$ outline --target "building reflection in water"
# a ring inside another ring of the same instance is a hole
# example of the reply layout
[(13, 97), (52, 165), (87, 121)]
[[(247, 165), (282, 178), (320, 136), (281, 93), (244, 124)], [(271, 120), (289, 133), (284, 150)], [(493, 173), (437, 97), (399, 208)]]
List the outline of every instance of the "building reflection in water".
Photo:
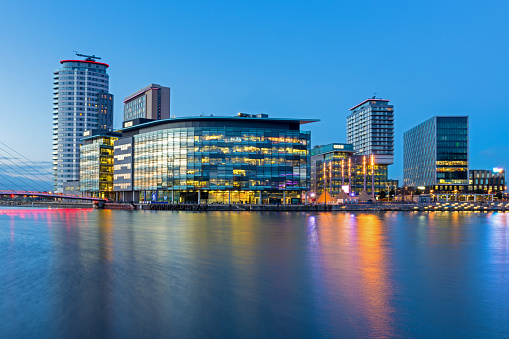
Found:
[[(316, 246), (317, 236), (320, 248), (320, 255), (314, 257), (322, 262), (316, 265), (321, 267), (324, 287), (328, 293), (324, 297), (329, 305), (328, 310), (324, 316), (328, 316), (331, 323), (340, 322), (333, 317), (341, 316), (341, 326), (335, 330), (337, 335), (348, 335), (348, 325), (358, 329), (360, 318), (364, 319), (364, 336), (390, 337), (392, 327), (394, 310), (390, 303), (393, 298), (394, 288), (391, 283), (388, 247), (386, 245), (386, 231), (377, 215), (367, 214), (322, 214), (315, 217), (311, 215), (308, 219), (309, 228), (315, 230), (309, 238), (310, 246)], [(350, 334), (358, 335), (359, 331)], [(319, 223), (318, 227), (313, 225)]]
[(507, 214), (429, 213), (316, 213), (182, 212), (74, 210), (0, 210), (0, 268), (0, 314), (4, 315), (0, 333), (14, 333), (20, 337), (35, 337), (43, 333), (49, 337), (266, 337), (270, 336), (293, 337), (407, 337), (458, 334), (463, 337), (491, 337), (509, 335), (507, 316), (509, 295), (509, 219)]

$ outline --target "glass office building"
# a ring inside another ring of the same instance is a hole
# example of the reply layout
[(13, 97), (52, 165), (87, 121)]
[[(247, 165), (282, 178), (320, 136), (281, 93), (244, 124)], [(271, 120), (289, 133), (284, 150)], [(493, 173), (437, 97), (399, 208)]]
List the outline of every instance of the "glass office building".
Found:
[(469, 180), (468, 161), (468, 116), (436, 116), (427, 120), (404, 133), (404, 186), (417, 187), (424, 186), (429, 191), (437, 194), (449, 192), (457, 192), (462, 193), (467, 192)]
[(397, 180), (392, 180), (388, 179), (388, 174), (387, 165), (376, 164), (374, 158), (364, 155), (355, 154), (353, 144), (334, 143), (315, 147), (311, 151), (311, 191), (319, 195), (323, 193), (324, 189), (334, 197), (338, 195), (341, 189), (345, 192), (357, 196), (364, 190), (371, 195), (377, 195), (382, 191), (388, 192), (391, 189), (397, 189)]
[(114, 182), (114, 190), (129, 200), (137, 201), (223, 203), (296, 203), (303, 199), (303, 192), (310, 188), (310, 132), (300, 130), (300, 125), (319, 120), (281, 119), (268, 118), (264, 115), (241, 114), (237, 117), (197, 117), (177, 118), (147, 122), (138, 125), (125, 122), (122, 132), (123, 138), (114, 143), (120, 152), (122, 160), (115, 155), (115, 177), (119, 179)]
[(114, 142), (120, 138), (122, 134), (103, 130), (90, 130), (84, 132), (84, 145), (80, 147), (80, 190), (84, 195), (109, 199), (114, 199), (113, 190), (113, 150)]

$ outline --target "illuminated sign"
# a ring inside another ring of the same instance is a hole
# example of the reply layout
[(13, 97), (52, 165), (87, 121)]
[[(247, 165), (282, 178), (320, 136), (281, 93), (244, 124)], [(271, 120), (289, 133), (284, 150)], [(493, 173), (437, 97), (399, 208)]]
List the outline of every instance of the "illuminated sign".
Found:
[(350, 192), (349, 189), (349, 185), (342, 185), (341, 187), (343, 191), (347, 194), (351, 193)]
[(344, 149), (344, 145), (342, 145), (334, 144), (333, 147), (335, 149)]
[(133, 126), (133, 121), (129, 121), (124, 123), (124, 128), (125, 128)]
[(83, 136), (89, 136), (90, 135), (90, 131), (85, 131), (83, 134)]
[(493, 170), (494, 173), (498, 173), (503, 172), (503, 169), (502, 168), (494, 167)]
[(416, 187), (420, 190), (424, 190), (427, 188), (423, 186), (421, 186)]

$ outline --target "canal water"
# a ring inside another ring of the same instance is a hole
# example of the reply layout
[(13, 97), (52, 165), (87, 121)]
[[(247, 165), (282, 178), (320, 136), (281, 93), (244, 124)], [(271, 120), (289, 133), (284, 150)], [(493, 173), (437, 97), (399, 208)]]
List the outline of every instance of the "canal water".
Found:
[(0, 209), (0, 337), (74, 338), (113, 337), (120, 338), (183, 337), (187, 338), (262, 337), (509, 337), (509, 214), (497, 213), (449, 212), (421, 213), (414, 212), (364, 213), (172, 212), (48, 209)]

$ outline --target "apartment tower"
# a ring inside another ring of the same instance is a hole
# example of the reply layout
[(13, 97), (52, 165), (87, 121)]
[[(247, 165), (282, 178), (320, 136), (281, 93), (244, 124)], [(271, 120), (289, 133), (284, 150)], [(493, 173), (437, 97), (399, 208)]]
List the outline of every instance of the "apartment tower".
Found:
[(375, 163), (381, 165), (389, 165), (393, 164), (394, 152), (394, 114), (393, 105), (388, 104), (390, 100), (379, 99), (373, 98), (365, 100), (350, 109), (351, 113), (347, 116), (347, 143), (352, 144), (355, 152), (359, 155), (364, 155), (367, 157), (374, 156)]
[(106, 71), (110, 65), (96, 61), (99, 57), (76, 54), (86, 59), (82, 60), (60, 60), (61, 69), (54, 71), (53, 82), (53, 125), (52, 158), (54, 178), (54, 191), (63, 192), (65, 182), (80, 181), (80, 147), (83, 143), (83, 131), (94, 129), (112, 130), (113, 122), (113, 95), (109, 93), (109, 77)]

